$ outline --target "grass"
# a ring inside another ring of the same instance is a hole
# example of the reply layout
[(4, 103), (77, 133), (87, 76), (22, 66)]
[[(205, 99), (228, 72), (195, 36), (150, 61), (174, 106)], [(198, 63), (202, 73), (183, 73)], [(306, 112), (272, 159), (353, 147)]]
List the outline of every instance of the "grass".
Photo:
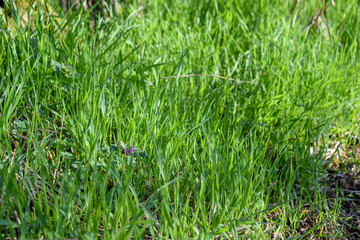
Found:
[[(360, 57), (358, 44), (360, 16), (358, 0), (350, 0), (328, 8), (326, 13), (328, 40), (316, 26), (302, 31), (320, 5), (313, 1), (301, 3), (290, 16), (291, 1), (179, 1), (158, 0), (154, 1), (127, 1), (121, 8), (119, 17), (97, 18), (94, 28), (90, 28), (92, 16), (79, 10), (66, 13), (28, 9), (29, 20), (23, 27), (20, 12), (12, 11), (12, 21), (2, 14), (0, 38), (0, 218), (1, 238), (22, 239), (44, 238), (113, 239), (239, 239), (309, 237), (334, 238), (359, 236), (359, 226), (349, 224), (343, 213), (343, 202), (358, 203), (336, 184), (336, 197), (330, 198), (323, 189), (329, 179), (328, 168), (332, 158), (325, 162), (326, 149), (337, 139), (350, 147), (343, 133), (350, 130), (350, 136), (359, 136)], [(163, 78), (167, 77), (194, 74), (220, 75), (227, 78), (203, 76)], [(359, 156), (353, 155), (345, 160), (359, 166)], [(231, 78), (258, 83), (242, 83)]]

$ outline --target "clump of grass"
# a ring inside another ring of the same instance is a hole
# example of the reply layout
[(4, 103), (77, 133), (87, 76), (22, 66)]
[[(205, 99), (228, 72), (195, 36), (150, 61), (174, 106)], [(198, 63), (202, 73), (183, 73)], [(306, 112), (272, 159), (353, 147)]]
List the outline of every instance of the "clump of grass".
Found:
[[(359, 67), (358, 40), (358, 1), (350, 1), (345, 5), (339, 4), (327, 10), (335, 16), (329, 27), (330, 37), (327, 41), (319, 34), (306, 35), (301, 31), (306, 23), (287, 19), (288, 7), (271, 1), (253, 2), (230, 1), (222, 2), (144, 1), (141, 10), (136, 2), (130, 2), (117, 18), (100, 19), (92, 29), (86, 12), (82, 15), (80, 9), (56, 21), (44, 12), (34, 13), (34, 27), (24, 29), (21, 24), (14, 25), (15, 34), (8, 29), (1, 28), (0, 39), (0, 190), (0, 224), (2, 237), (106, 239), (148, 238), (181, 239), (191, 238), (212, 239), (263, 238), (307, 235), (341, 237), (339, 206), (344, 198), (329, 199), (321, 189), (327, 164), (324, 159), (328, 137), (340, 127), (351, 129), (355, 136), (359, 131), (350, 127), (358, 117)], [(340, 11), (347, 14), (339, 38), (332, 38), (341, 24), (336, 13)], [(314, 225), (303, 223), (307, 216), (316, 216)], [(307, 231), (300, 230), (303, 225), (312, 227)], [(338, 39), (347, 39), (339, 48)], [(235, 82), (228, 78), (257, 83)], [(171, 76), (194, 75), (188, 78)], [(217, 75), (222, 77), (198, 75)]]

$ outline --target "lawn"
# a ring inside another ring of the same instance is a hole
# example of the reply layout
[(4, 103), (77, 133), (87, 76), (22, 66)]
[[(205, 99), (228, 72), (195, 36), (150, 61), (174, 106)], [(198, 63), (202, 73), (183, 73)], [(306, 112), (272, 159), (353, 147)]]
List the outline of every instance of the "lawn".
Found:
[(360, 159), (359, 152), (360, 122), (360, 4), (359, 0), (335, 1), (286, 1), (204, 0), (200, 1), (174, 0), (131, 0), (121, 2), (118, 16), (109, 10), (105, 17), (81, 9), (63, 12), (55, 0), (22, 9), (6, 5), (0, 13), (0, 238), (5, 239), (294, 239), (298, 238), (329, 239), (360, 239)]

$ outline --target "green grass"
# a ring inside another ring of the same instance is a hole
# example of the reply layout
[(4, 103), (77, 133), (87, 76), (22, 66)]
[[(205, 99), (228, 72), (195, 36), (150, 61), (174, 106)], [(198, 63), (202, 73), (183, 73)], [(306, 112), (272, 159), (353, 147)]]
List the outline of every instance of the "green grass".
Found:
[[(0, 37), (0, 237), (30, 239), (38, 238), (119, 239), (195, 239), (228, 239), (284, 237), (296, 237), (306, 234), (319, 237), (341, 237), (344, 225), (340, 207), (345, 198), (340, 189), (336, 199), (329, 199), (321, 189), (329, 162), (323, 160), (331, 135), (348, 130), (359, 137), (360, 58), (358, 40), (360, 36), (360, 6), (357, 0), (336, 3), (325, 15), (330, 38), (326, 40), (319, 30), (302, 31), (314, 13), (316, 1), (301, 3), (290, 17), (289, 12), (293, 1), (188, 1), (157, 0), (141, 2), (131, 1), (121, 7), (120, 17), (98, 18), (94, 29), (90, 29), (90, 15), (79, 10), (51, 17), (47, 12), (28, 10), (33, 24), (21, 26), (21, 16), (14, 11), (12, 23), (2, 14)], [(214, 77), (162, 78), (190, 74), (213, 74), (257, 83), (245, 83)], [(315, 224), (304, 233), (299, 230), (307, 209), (313, 214)], [(351, 159), (359, 167), (359, 157)], [(314, 146), (315, 154), (310, 154), (309, 148)], [(133, 149), (131, 154), (120, 148)]]

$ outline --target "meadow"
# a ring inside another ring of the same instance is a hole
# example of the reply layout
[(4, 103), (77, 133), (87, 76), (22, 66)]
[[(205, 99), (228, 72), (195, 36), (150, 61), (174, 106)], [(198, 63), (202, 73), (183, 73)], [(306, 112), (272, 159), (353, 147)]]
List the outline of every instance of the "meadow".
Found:
[(48, 5), (40, 7), (38, 1), (24, 10), (7, 4), (0, 13), (0, 239), (296, 239), (358, 239), (360, 235), (359, 123), (360, 119), (360, 4), (359, 0), (337, 1), (286, 1), (204, 0), (200, 1), (174, 0), (119, 1), (119, 15), (112, 14), (110, 8), (106, 17), (80, 9), (63, 12), (56, 1), (48, 1)]

